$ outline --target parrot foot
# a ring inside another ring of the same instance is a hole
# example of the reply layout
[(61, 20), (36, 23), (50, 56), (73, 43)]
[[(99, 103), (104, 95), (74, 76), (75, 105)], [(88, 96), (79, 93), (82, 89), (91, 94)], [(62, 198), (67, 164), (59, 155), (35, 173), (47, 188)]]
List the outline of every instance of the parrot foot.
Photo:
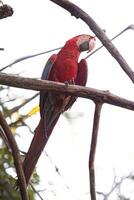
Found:
[(67, 87), (69, 84), (75, 85), (75, 81), (73, 77), (72, 79), (69, 80), (64, 82)]
[(70, 84), (68, 83), (70, 82), (66, 81), (64, 82), (65, 86), (68, 86)]

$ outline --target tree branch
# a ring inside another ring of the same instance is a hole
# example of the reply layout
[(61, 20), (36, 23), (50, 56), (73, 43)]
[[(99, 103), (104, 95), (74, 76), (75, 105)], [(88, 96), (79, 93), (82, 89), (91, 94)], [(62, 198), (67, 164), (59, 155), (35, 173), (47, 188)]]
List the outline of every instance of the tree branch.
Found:
[(26, 89), (41, 91), (43, 91), (43, 90), (52, 92), (57, 93), (62, 93), (73, 96), (85, 98), (90, 99), (94, 101), (100, 101), (104, 103), (107, 103), (112, 105), (117, 106), (131, 110), (133, 110), (134, 112), (134, 102), (120, 97), (113, 94), (108, 91), (104, 91), (92, 88), (79, 86), (77, 85), (66, 85), (62, 83), (59, 83), (51, 81), (43, 80), (39, 80), (32, 78), (26, 78), (4, 73), (0, 73), (0, 84), (15, 87)]
[(7, 17), (12, 16), (13, 12), (13, 10), (9, 5), (3, 4), (0, 6), (0, 19), (6, 18)]
[(95, 175), (94, 164), (96, 149), (97, 144), (98, 132), (99, 128), (100, 114), (102, 106), (102, 103), (100, 102), (95, 102), (96, 106), (95, 107), (94, 119), (93, 126), (92, 134), (91, 145), (90, 151), (89, 162), (89, 172), (90, 184), (90, 188), (91, 200), (96, 200), (95, 182)]
[[(21, 57), (12, 62), (4, 67), (1, 68), (0, 71), (1, 72), (10, 67), (13, 66), (13, 65), (25, 60), (35, 57), (48, 53), (61, 49), (63, 47), (59, 47), (46, 51), (34, 54), (33, 54), (26, 56)], [(117, 34), (112, 38), (110, 40), (112, 41), (117, 38), (121, 35), (128, 30), (134, 30), (134, 25), (132, 24), (128, 26), (127, 27)], [(86, 56), (84, 59), (88, 59), (89, 57), (93, 55), (97, 52), (102, 48), (105, 46), (103, 45), (101, 45), (101, 46), (97, 48)], [(0, 48), (0, 50), (5, 50), (2, 48)]]
[(27, 104), (34, 99), (40, 94), (38, 93), (29, 98), (25, 100), (24, 101), (23, 103), (9, 110), (10, 115), (14, 113), (15, 112), (16, 112), (21, 108)]
[(11, 63), (7, 65), (6, 66), (1, 68), (0, 71), (1, 72), (9, 67), (11, 67), (11, 66), (20, 62), (28, 59), (31, 58), (35, 57), (48, 53), (61, 49), (63, 47), (58, 47), (54, 49), (53, 49), (43, 52), (42, 52), (35, 54), (30, 55), (19, 58), (15, 60)]
[(94, 20), (85, 12), (80, 8), (74, 4), (67, 0), (49, 0), (51, 1), (65, 9), (69, 12), (74, 16), (83, 20), (95, 34), (100, 40), (102, 43), (110, 53), (116, 60), (132, 81), (134, 84), (134, 73), (125, 60), (117, 49), (112, 43), (109, 38), (108, 38), (104, 32)]
[(23, 170), (20, 156), (18, 147), (13, 135), (8, 125), (1, 112), (0, 113), (0, 124), (5, 134), (7, 139), (8, 139), (8, 142), (12, 151), (12, 153), (14, 160), (14, 164), (16, 168), (17, 176), (18, 176), (19, 184), (22, 200), (28, 200), (28, 196), (26, 187), (26, 183), (24, 174)]
[(7, 138), (1, 126), (0, 129), (0, 136), (3, 140), (3, 141), (10, 152), (11, 149), (8, 142)]
[[(117, 34), (112, 38), (109, 40), (111, 41), (115, 40), (117, 38), (127, 31), (130, 30), (134, 30), (134, 24), (132, 24), (128, 26), (127, 27)], [(104, 45), (99, 46), (97, 49), (94, 50), (83, 59), (87, 59), (94, 54), (104, 47)]]
[(44, 200), (40, 194), (31, 183), (29, 184), (34, 192), (40, 199), (40, 200)]

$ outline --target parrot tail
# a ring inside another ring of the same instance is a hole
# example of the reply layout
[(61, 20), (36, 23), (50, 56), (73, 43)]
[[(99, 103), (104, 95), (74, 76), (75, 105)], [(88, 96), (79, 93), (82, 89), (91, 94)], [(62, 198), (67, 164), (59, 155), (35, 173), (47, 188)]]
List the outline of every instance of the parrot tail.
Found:
[(44, 118), (42, 117), (39, 123), (39, 124), (35, 130), (35, 133), (29, 149), (23, 162), (23, 168), (25, 176), (26, 182), (27, 186), (28, 185), (30, 178), (33, 172), (37, 162), (47, 142), (57, 121), (59, 117), (59, 115), (52, 124), (50, 128), (48, 129), (47, 133), (47, 137), (45, 136), (44, 129)]

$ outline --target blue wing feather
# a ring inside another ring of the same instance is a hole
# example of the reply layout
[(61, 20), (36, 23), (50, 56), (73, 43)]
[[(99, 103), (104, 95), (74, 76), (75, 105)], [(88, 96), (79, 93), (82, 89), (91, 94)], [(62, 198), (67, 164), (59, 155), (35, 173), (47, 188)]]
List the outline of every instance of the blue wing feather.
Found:
[[(53, 54), (48, 60), (44, 68), (41, 78), (43, 80), (48, 80), (50, 72), (57, 57), (57, 54)], [(48, 92), (43, 91), (41, 92), (40, 93), (40, 104), (39, 102), (40, 106), (40, 114), (42, 115), (43, 114), (44, 106), (48, 93)]]
[(57, 54), (53, 54), (48, 60), (46, 64), (42, 73), (41, 79), (46, 80), (48, 79), (50, 72), (52, 68), (53, 64), (55, 61), (57, 57)]

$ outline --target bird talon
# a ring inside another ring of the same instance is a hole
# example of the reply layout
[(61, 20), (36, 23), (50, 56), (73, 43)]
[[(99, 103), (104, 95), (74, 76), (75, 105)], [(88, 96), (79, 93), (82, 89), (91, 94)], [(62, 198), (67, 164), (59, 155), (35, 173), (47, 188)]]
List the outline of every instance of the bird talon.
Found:
[(75, 82), (74, 78), (72, 78), (71, 83), (71, 84), (75, 85)]
[(72, 79), (69, 80), (64, 82), (67, 87), (69, 84), (75, 85), (75, 81), (73, 77)]
[(70, 84), (68, 83), (70, 82), (66, 81), (64, 82), (65, 86), (68, 86)]

